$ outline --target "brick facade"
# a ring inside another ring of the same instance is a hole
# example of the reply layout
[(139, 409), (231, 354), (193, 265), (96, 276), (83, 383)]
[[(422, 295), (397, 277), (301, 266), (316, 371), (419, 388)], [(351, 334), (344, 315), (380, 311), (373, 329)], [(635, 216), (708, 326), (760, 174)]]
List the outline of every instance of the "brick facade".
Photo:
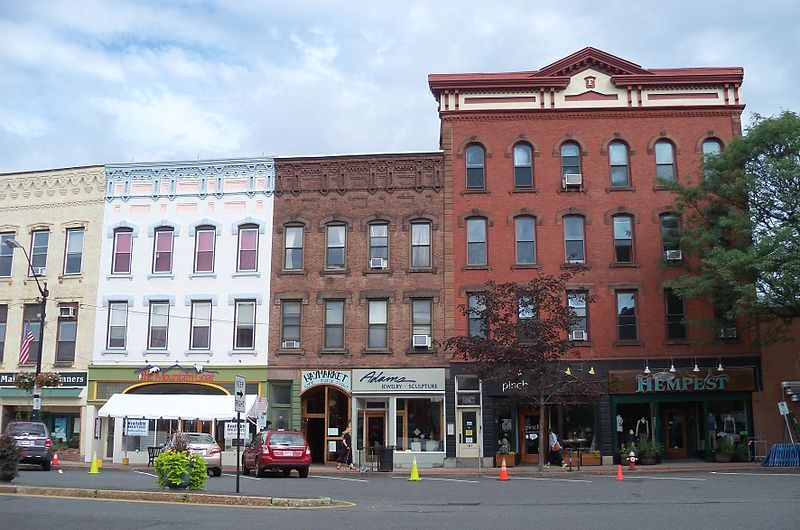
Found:
[[(778, 411), (777, 402), (784, 400), (788, 403), (789, 409), (795, 416), (800, 417), (800, 402), (793, 401), (783, 391), (781, 383), (785, 381), (800, 381), (800, 355), (798, 347), (800, 340), (800, 326), (796, 323), (790, 327), (787, 335), (777, 342), (765, 345), (762, 349), (762, 391), (753, 394), (754, 421), (756, 437), (767, 441), (767, 448), (774, 444), (789, 442), (785, 421)], [(772, 332), (773, 324), (763, 325), (760, 331), (762, 336), (768, 336)]]

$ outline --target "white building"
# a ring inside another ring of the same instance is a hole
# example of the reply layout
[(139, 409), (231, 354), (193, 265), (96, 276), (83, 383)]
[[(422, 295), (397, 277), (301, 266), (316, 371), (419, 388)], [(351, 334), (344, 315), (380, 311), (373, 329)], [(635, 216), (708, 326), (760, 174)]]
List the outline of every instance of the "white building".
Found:
[[(191, 418), (177, 420), (155, 419), (168, 416), (170, 394), (231, 395), (235, 374), (246, 375), (249, 395), (265, 393), (267, 353), (269, 287), (275, 165), (271, 158), (144, 164), (106, 165), (106, 199), (100, 257), (100, 273), (95, 308), (96, 322), (87, 411), (95, 427), (84, 434), (98, 457), (121, 461), (126, 451), (131, 462), (146, 462), (146, 447), (160, 445), (170, 429), (207, 432), (224, 441), (222, 423)], [(124, 437), (123, 418), (102, 418), (98, 412), (105, 401), (115, 394), (164, 394), (164, 411), (153, 411), (147, 436)]]

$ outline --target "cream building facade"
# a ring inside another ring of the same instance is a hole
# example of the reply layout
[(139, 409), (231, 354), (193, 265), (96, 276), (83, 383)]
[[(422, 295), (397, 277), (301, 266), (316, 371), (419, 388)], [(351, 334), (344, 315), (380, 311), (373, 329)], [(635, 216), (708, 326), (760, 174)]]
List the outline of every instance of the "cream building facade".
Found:
[[(12, 239), (17, 241), (29, 255), (41, 282), (49, 291), (47, 302), (41, 367), (43, 372), (52, 371), (62, 374), (62, 385), (57, 388), (45, 388), (42, 395), (43, 420), (49, 425), (54, 443), (79, 447), (82, 433), (90, 429), (84, 418), (88, 377), (87, 368), (92, 356), (95, 322), (99, 261), (104, 208), (105, 170), (103, 165), (52, 170), (0, 174), (0, 415), (3, 429), (11, 420), (30, 418), (34, 401), (31, 394), (16, 387), (14, 382), (17, 372), (34, 372), (39, 349), (40, 294), (22, 248), (11, 248), (6, 242)], [(35, 340), (31, 343), (29, 362), (20, 364), (20, 350), (26, 328), (32, 330)]]

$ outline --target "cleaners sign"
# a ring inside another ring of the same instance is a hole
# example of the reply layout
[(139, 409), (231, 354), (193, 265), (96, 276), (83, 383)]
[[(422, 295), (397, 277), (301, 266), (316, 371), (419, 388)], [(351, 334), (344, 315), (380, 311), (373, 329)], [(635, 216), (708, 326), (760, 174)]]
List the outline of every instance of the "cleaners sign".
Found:
[(445, 390), (445, 371), (442, 367), (434, 369), (359, 369), (353, 370), (353, 393), (360, 392), (390, 393), (395, 392), (436, 392)]

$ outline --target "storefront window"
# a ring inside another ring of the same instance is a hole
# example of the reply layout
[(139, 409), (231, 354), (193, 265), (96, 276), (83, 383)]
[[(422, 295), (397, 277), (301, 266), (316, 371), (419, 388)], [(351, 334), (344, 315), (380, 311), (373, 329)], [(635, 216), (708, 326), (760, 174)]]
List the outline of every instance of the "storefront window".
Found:
[(589, 404), (580, 404), (576, 405), (567, 405), (563, 407), (563, 425), (562, 432), (559, 434), (564, 443), (564, 447), (577, 448), (586, 448), (590, 447), (594, 448), (596, 444), (594, 433), (594, 406)]
[(498, 451), (508, 452), (513, 451), (517, 452), (516, 436), (515, 436), (513, 415), (510, 408), (504, 407), (497, 412), (497, 427), (498, 439), (497, 443)]
[(652, 439), (654, 426), (651, 423), (652, 416), (650, 403), (627, 403), (625, 404), (619, 404), (617, 408), (617, 415), (614, 422), (617, 441), (617, 446), (628, 445), (641, 441), (648, 441)]
[(746, 410), (744, 401), (717, 401), (709, 402), (706, 420), (706, 428), (709, 435), (713, 435), (712, 446), (713, 448), (721, 441), (726, 441), (733, 444), (742, 440), (746, 440), (748, 434)]
[[(402, 399), (404, 407), (400, 410), (400, 400), (398, 400), (398, 414), (404, 412), (406, 423), (403, 433), (402, 444), (397, 443), (413, 451), (444, 451), (442, 433), (443, 401), (439, 398)], [(398, 442), (400, 442), (401, 431), (398, 429)]]

